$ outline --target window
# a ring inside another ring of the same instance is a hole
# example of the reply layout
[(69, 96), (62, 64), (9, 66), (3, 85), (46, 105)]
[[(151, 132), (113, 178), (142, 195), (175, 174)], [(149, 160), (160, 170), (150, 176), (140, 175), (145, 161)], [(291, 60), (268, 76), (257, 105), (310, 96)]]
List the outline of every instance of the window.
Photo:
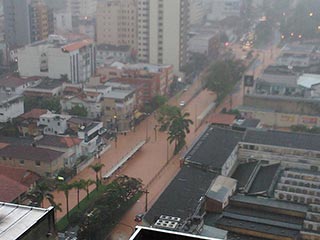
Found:
[(20, 160), (19, 163), (22, 165), (24, 165), (24, 160)]
[(40, 161), (37, 161), (35, 162), (36, 166), (40, 166)]

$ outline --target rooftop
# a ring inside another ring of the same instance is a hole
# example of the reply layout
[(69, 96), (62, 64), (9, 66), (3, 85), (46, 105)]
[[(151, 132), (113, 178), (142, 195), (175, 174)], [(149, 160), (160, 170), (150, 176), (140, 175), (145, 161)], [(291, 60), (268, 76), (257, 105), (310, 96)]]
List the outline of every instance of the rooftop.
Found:
[(234, 187), (235, 189), (236, 183), (237, 185), (237, 180), (227, 177), (220, 175), (212, 182), (212, 183), (206, 194), (206, 196), (217, 201), (222, 202), (227, 198)]
[(44, 217), (44, 216), (53, 211), (53, 207), (50, 207), (47, 209), (31, 207), (20, 205), (0, 202), (0, 220), (1, 218), (0, 225), (0, 239), (10, 240), (14, 240), (18, 239), (27, 231), (34, 225)]
[(34, 87), (27, 89), (27, 91), (33, 91), (31, 90), (35, 89), (52, 90), (62, 86), (64, 82), (60, 80), (54, 79), (43, 79), (41, 82), (41, 83)]
[[(15, 181), (8, 177), (4, 175), (0, 174), (0, 201), (7, 202), (11, 202), (18, 198), (21, 195), (26, 192), (29, 188), (26, 186), (16, 181)], [(1, 210), (0, 212), (0, 230), (1, 228)], [(0, 234), (1, 237), (1, 233)]]
[(107, 93), (106, 95), (105, 93), (105, 98), (120, 99), (124, 99), (130, 95), (135, 91), (133, 90), (123, 90), (113, 89), (112, 91)]
[(36, 145), (47, 146), (62, 148), (70, 148), (81, 143), (82, 141), (81, 139), (74, 137), (64, 137), (52, 135), (46, 135), (36, 143), (38, 144)]
[(35, 108), (33, 109), (32, 110), (21, 115), (19, 117), (23, 119), (39, 119), (40, 116), (48, 112), (47, 111), (46, 109), (39, 109)]
[(291, 202), (283, 201), (267, 198), (258, 197), (241, 195), (242, 194), (238, 194), (231, 197), (231, 202), (235, 201), (239, 203), (243, 203), (247, 204), (252, 205), (266, 206), (270, 208), (274, 208), (292, 211), (295, 212), (306, 213), (308, 209), (309, 208), (305, 205), (298, 204)]
[(320, 150), (320, 135), (303, 133), (284, 132), (280, 131), (268, 130), (248, 129), (244, 138), (243, 142), (275, 146), (302, 149), (318, 151)]
[[(40, 176), (37, 174), (33, 172), (22, 168), (18, 168), (7, 166), (2, 165), (0, 168), (0, 175), (6, 176), (7, 177), (13, 180), (26, 186), (26, 187), (30, 187), (33, 184), (38, 180), (40, 179)], [(0, 195), (1, 197), (1, 193)]]
[(240, 131), (233, 130), (229, 128), (222, 128), (214, 126), (209, 126), (208, 128), (200, 138), (195, 144), (188, 152), (185, 156), (185, 160), (188, 162), (192, 162), (203, 165), (208, 166), (215, 169), (220, 169), (224, 164), (230, 155), (237, 145), (242, 139), (244, 132)]
[(314, 45), (298, 44), (300, 45), (294, 44), (287, 44), (280, 50), (283, 52), (292, 52), (299, 53), (310, 54), (315, 50), (315, 46)]
[(59, 157), (65, 153), (62, 152), (48, 149), (29, 146), (20, 146), (8, 145), (0, 150), (0, 156), (2, 157), (6, 157), (15, 159), (28, 160), (38, 161), (45, 162), (51, 162), (55, 160)]
[(232, 178), (236, 179), (238, 182), (237, 181), (237, 186), (238, 188), (242, 188), (245, 187), (255, 168), (257, 167), (258, 163), (257, 161), (253, 162), (239, 164), (232, 176)]
[(248, 128), (254, 128), (258, 127), (258, 126), (260, 122), (260, 120), (258, 119), (251, 118), (253, 119), (244, 119), (244, 120), (240, 125), (241, 127)]
[(259, 77), (256, 79), (257, 83), (261, 83), (263, 82), (271, 84), (284, 85), (292, 87), (296, 87), (297, 85), (297, 81), (299, 77), (298, 75), (288, 74), (276, 74), (264, 73)]
[(183, 233), (175, 231), (172, 231), (154, 228), (138, 226), (137, 225), (136, 230), (130, 238), (129, 240), (179, 240), (195, 240), (199, 239), (208, 240), (218, 240), (220, 239), (210, 237), (206, 237), (197, 235)]
[(226, 125), (231, 126), (234, 122), (236, 118), (236, 116), (231, 114), (214, 113), (211, 118), (210, 121), (212, 124), (222, 125)]
[(12, 88), (21, 86), (31, 81), (39, 80), (41, 78), (22, 78), (9, 75), (0, 78), (0, 85), (1, 87), (5, 87)]
[(219, 227), (226, 228), (224, 227), (231, 228), (237, 228), (246, 229), (252, 231), (271, 234), (274, 235), (281, 237), (281, 236), (286, 237), (291, 237), (292, 239), (296, 239), (299, 235), (299, 230), (294, 230), (283, 227), (271, 226), (262, 223), (250, 222), (249, 224), (247, 220), (235, 219), (226, 217), (222, 217), (222, 218), (218, 220), (217, 225)]
[(160, 215), (166, 215), (171, 216), (178, 217), (184, 220), (192, 214), (195, 210), (199, 203), (200, 198), (204, 196), (212, 181), (216, 175), (193, 167), (187, 166), (183, 166), (180, 171), (174, 179), (164, 191), (159, 198), (148, 212), (145, 217), (148, 223), (153, 224), (155, 220), (157, 220)]
[(302, 74), (298, 79), (298, 85), (309, 89), (312, 88), (313, 85), (317, 85), (320, 84), (320, 75), (318, 74)]
[(252, 194), (256, 193), (267, 192), (269, 189), (271, 185), (280, 166), (280, 164), (273, 164), (271, 165), (263, 166), (261, 165), (253, 182), (249, 190), (249, 193)]

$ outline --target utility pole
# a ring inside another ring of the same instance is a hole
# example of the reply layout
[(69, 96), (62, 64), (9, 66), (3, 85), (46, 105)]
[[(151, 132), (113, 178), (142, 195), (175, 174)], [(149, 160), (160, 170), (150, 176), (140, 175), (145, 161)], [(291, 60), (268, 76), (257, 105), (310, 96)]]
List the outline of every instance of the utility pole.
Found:
[(157, 141), (157, 129), (158, 125), (155, 125), (154, 129), (155, 135), (155, 141)]
[(145, 194), (145, 214), (148, 210), (148, 197), (149, 191), (146, 189), (147, 190), (143, 191)]

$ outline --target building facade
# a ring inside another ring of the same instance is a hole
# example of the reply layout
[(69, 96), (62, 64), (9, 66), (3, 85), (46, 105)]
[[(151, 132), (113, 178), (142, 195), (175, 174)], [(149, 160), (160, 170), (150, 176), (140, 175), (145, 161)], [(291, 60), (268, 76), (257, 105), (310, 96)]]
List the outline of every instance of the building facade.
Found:
[(152, 1), (140, 0), (139, 3), (142, 6), (139, 15), (143, 19), (138, 19), (138, 59), (153, 64), (173, 64), (175, 74), (179, 74), (180, 68), (186, 64), (188, 59), (187, 53), (188, 37), (187, 35), (189, 26), (189, 0), (174, 0)]
[(127, 45), (136, 50), (137, 44), (137, 16), (138, 18), (137, 9), (137, 0), (107, 0), (98, 2), (97, 13), (97, 44), (109, 44), (117, 46)]
[(70, 41), (58, 35), (50, 35), (48, 39), (46, 40), (34, 43), (18, 50), (18, 68), (21, 76), (27, 77), (30, 76), (43, 76), (55, 79), (65, 78), (73, 83), (79, 83), (88, 81), (90, 77), (94, 75), (96, 66), (95, 61), (95, 45), (92, 39), (81, 39), (74, 41)]
[(53, 13), (51, 9), (47, 6), (40, 0), (5, 0), (3, 3), (4, 8), (5, 24), (5, 30), (6, 40), (10, 48), (15, 48), (23, 46), (32, 42), (42, 40), (46, 38), (53, 33), (54, 29), (53, 18)]

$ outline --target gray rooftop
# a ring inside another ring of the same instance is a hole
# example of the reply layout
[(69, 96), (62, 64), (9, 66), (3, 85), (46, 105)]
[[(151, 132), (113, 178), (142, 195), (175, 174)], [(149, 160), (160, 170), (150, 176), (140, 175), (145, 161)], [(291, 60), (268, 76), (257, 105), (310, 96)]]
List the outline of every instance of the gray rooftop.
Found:
[(106, 98), (119, 99), (124, 99), (134, 92), (134, 90), (120, 90), (114, 89), (116, 90), (113, 90), (105, 95)]
[(242, 139), (244, 132), (240, 131), (233, 130), (229, 128), (222, 128), (215, 126), (209, 126), (208, 128), (200, 138), (195, 144), (188, 152), (185, 156), (186, 162), (194, 163), (200, 165), (204, 165), (211, 169), (219, 170), (224, 164), (230, 155), (237, 145)]
[(0, 202), (0, 239), (7, 240), (13, 240), (20, 239), (21, 236), (46, 215), (51, 211), (53, 211), (53, 207), (49, 207), (48, 209), (38, 208), (20, 205), (8, 203)]
[(315, 46), (313, 45), (309, 45), (301, 44), (297, 45), (291, 44), (287, 44), (280, 50), (283, 52), (293, 52), (297, 53), (310, 54), (315, 50)]
[(320, 135), (303, 133), (286, 132), (269, 130), (247, 129), (243, 142), (250, 143), (275, 146), (291, 148), (304, 149), (309, 150), (320, 151)]
[(285, 85), (289, 87), (296, 87), (297, 85), (297, 81), (299, 77), (298, 75), (288, 74), (274, 74), (264, 73), (258, 78), (256, 79), (257, 83), (263, 83), (261, 82), (277, 85)]
[(239, 194), (238, 194), (231, 197), (231, 202), (235, 201), (252, 205), (266, 206), (270, 208), (275, 208), (293, 211), (295, 212), (306, 213), (308, 209), (309, 208), (305, 205), (298, 204), (290, 202), (277, 200), (268, 198), (264, 198), (251, 196), (247, 196)]
[(193, 167), (187, 166), (183, 166), (181, 170), (170, 184), (161, 195), (159, 198), (148, 212), (145, 217), (148, 223), (152, 224), (158, 219), (160, 215), (166, 215), (171, 216), (178, 217), (184, 220), (192, 214), (195, 210), (199, 203), (200, 198), (204, 196), (212, 181), (216, 176), (214, 173), (207, 172)]

